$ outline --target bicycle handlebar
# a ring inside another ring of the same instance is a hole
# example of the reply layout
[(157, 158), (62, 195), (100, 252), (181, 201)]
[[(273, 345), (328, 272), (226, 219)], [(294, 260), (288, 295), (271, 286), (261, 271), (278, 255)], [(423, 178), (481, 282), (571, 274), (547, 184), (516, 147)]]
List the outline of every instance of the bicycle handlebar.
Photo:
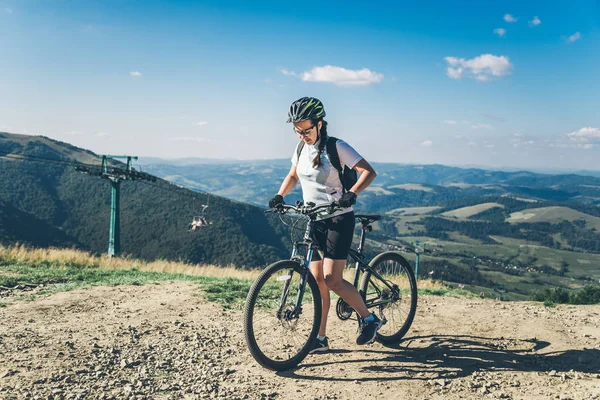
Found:
[(265, 211), (265, 213), (274, 212), (278, 212), (282, 214), (292, 211), (301, 214), (309, 216), (316, 214), (318, 211), (326, 209), (329, 215), (338, 210), (343, 209), (336, 201), (332, 203), (326, 203), (318, 204), (310, 203), (306, 204), (300, 203), (296, 206), (286, 204), (282, 204), (274, 208)]

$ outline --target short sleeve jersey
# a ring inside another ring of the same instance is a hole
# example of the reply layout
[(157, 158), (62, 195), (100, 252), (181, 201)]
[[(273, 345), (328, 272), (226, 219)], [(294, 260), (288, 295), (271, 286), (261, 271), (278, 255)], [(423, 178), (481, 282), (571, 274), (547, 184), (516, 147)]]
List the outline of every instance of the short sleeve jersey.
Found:
[[(313, 169), (312, 160), (317, 156), (319, 141), (313, 145), (304, 144), (299, 159), (297, 153), (298, 146), (291, 160), (296, 169), (302, 188), (304, 203), (311, 202), (316, 204), (329, 203), (339, 200), (343, 193), (343, 189), (338, 172), (331, 163), (325, 149), (321, 155), (321, 159), (322, 165)], [(352, 169), (363, 157), (345, 141), (338, 139), (336, 145), (340, 162), (342, 167), (347, 166)], [(346, 213), (352, 211), (352, 206), (338, 211), (333, 214), (323, 214), (317, 219), (323, 219)]]

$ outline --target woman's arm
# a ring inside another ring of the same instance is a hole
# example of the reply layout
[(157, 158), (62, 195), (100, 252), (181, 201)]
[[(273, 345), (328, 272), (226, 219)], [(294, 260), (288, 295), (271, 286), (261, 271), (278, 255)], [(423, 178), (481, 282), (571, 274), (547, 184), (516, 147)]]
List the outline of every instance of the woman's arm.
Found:
[(361, 175), (356, 183), (350, 190), (352, 192), (358, 195), (361, 192), (368, 187), (375, 178), (377, 174), (370, 164), (364, 159), (361, 159), (353, 168)]
[(282, 197), (286, 195), (293, 190), (297, 183), (299, 178), (298, 177), (296, 170), (296, 166), (292, 166), (286, 177), (283, 182), (277, 194), (282, 196)]

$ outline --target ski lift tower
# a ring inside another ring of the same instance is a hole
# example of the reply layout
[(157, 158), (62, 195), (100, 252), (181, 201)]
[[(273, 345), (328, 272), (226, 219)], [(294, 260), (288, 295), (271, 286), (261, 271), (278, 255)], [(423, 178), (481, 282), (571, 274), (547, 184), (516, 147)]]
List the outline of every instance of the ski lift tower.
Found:
[[(154, 182), (157, 179), (152, 175), (136, 171), (132, 167), (132, 160), (138, 160), (137, 156), (102, 155), (102, 165), (100, 171), (94, 171), (88, 167), (76, 167), (77, 171), (92, 175), (98, 176), (103, 179), (109, 179), (111, 186), (111, 209), (108, 248), (108, 254), (110, 257), (117, 256), (120, 252), (120, 182), (127, 180), (146, 180)], [(119, 159), (127, 159), (126, 168), (109, 167), (108, 163), (108, 159)]]
[(420, 258), (420, 254), (426, 252), (425, 247), (425, 243), (423, 243), (419, 241), (412, 242), (413, 246), (414, 244), (414, 251), (416, 256), (415, 267), (415, 272), (414, 270), (415, 275), (415, 279), (418, 280), (418, 273)]

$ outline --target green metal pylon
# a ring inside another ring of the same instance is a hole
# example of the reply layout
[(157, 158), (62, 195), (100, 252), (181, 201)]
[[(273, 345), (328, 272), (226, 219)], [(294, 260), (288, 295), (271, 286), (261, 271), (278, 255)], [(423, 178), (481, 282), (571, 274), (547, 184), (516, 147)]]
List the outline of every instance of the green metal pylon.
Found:
[(110, 180), (111, 186), (111, 208), (110, 223), (109, 234), (108, 255), (111, 257), (118, 255), (120, 252), (120, 180)]
[[(111, 209), (109, 233), (108, 248), (108, 254), (110, 257), (117, 256), (120, 252), (120, 182), (127, 180), (141, 180), (156, 181), (156, 177), (142, 172), (136, 171), (132, 168), (132, 160), (137, 160), (138, 156), (114, 155), (103, 155), (100, 171), (97, 171), (89, 167), (76, 167), (77, 171), (109, 180), (111, 185)], [(123, 158), (127, 159), (126, 168), (110, 167), (109, 169), (108, 160), (117, 158)]]
[[(414, 250), (416, 255), (415, 268), (415, 272), (414, 270), (415, 275), (415, 279), (418, 280), (418, 272), (420, 259), (421, 249), (419, 246), (421, 246), (421, 242), (417, 241), (412, 243), (415, 247)], [(424, 248), (425, 244), (422, 244), (424, 251)]]
[[(132, 160), (138, 160), (137, 156), (102, 155), (102, 177), (110, 180), (111, 186), (111, 211), (109, 232), (108, 251), (109, 258), (119, 255), (120, 251), (120, 183), (124, 180), (131, 180), (132, 164)], [(116, 169), (109, 171), (108, 164), (108, 158), (114, 159), (119, 158), (126, 158), (127, 160), (126, 168), (125, 171)]]

